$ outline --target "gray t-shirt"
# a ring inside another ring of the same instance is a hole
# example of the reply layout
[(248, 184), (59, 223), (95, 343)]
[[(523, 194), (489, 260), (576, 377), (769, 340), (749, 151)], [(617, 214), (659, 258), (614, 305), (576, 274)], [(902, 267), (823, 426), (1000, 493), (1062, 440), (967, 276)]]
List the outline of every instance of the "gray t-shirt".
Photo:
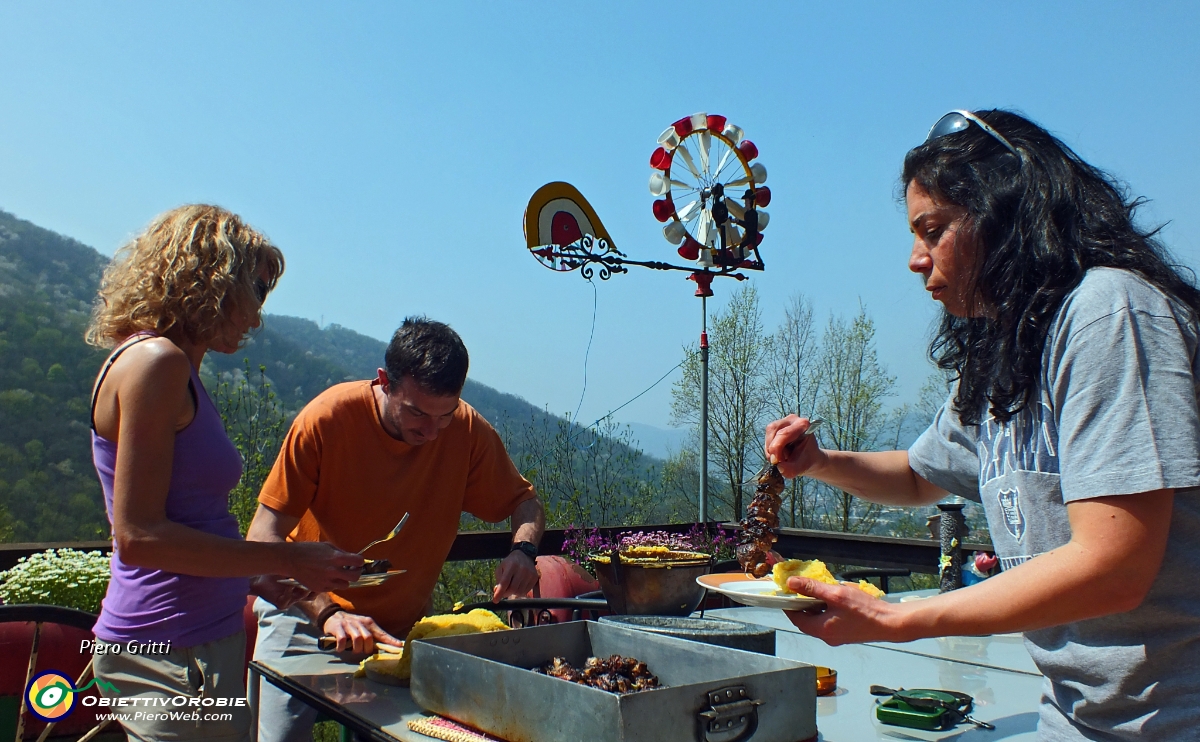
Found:
[(979, 425), (963, 426), (949, 401), (908, 452), (914, 472), (945, 490), (983, 503), (1001, 567), (1009, 568), (1066, 543), (1072, 536), (1065, 503), (1104, 496), (1129, 495), (1165, 488), (1176, 488), (1169, 539), (1162, 567), (1144, 603), (1132, 611), (1025, 633), (1027, 649), (1047, 679), (1041, 711), (1041, 740), (1200, 740), (1200, 488), (1200, 416), (1197, 403), (1200, 365), (1196, 322), (1187, 311), (1136, 275), (1119, 269), (1092, 268), (1058, 311), (1047, 338), (1038, 401), (1003, 425), (989, 416)]

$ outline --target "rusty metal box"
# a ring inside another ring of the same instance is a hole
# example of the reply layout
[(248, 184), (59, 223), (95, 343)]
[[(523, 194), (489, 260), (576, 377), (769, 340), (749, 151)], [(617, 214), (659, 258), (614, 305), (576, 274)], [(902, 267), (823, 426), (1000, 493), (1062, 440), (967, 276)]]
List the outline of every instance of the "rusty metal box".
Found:
[[(413, 642), (411, 693), (416, 703), (429, 712), (440, 714), (512, 742), (631, 742), (642, 740), (653, 742), (797, 742), (816, 738), (816, 669), (811, 665), (757, 653), (704, 644), (598, 622), (578, 621), (508, 631), (438, 638)], [(658, 676), (663, 687), (620, 696), (530, 671), (559, 655), (580, 668), (589, 656), (607, 657), (614, 654), (640, 659)]]

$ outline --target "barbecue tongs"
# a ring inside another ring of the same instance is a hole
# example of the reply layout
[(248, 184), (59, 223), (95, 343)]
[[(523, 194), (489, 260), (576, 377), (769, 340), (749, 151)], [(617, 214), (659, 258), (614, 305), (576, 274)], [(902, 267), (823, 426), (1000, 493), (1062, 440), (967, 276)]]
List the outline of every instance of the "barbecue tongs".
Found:
[[(940, 690), (936, 692), (939, 698), (930, 697), (929, 691), (893, 689), (873, 684), (868, 691), (875, 696), (889, 696), (894, 699), (901, 701), (915, 709), (931, 712), (941, 709), (954, 723), (967, 722), (987, 730), (994, 730), (996, 726), (968, 715), (973, 706), (973, 698), (969, 695), (953, 691)], [(954, 700), (942, 700), (949, 697)]]

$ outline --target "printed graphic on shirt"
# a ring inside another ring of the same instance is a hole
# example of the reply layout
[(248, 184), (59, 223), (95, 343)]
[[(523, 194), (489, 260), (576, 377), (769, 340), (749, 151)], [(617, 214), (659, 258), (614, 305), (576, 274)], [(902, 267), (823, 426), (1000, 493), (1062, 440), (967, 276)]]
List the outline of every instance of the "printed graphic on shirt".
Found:
[[(1057, 434), (1051, 409), (1043, 402), (1038, 402), (1002, 424), (990, 415), (979, 427), (978, 451), (981, 463), (980, 491), (994, 529), (1001, 525), (1014, 542), (1024, 545), (1019, 550), (1029, 550), (1028, 538), (1031, 529), (1029, 517), (1039, 511), (1040, 504), (1029, 499), (1038, 497), (1045, 485), (1045, 476), (1035, 476), (1040, 482), (1034, 485), (1029, 475), (1048, 475), (1056, 481), (1059, 473), (1059, 460), (1057, 454)], [(1001, 566), (1006, 569), (1028, 560), (1031, 555), (1002, 555)]]
[(980, 483), (981, 488), (989, 482), (1017, 471), (1058, 474), (1059, 466), (1056, 449), (1057, 434), (1051, 410), (1044, 402), (1038, 402), (1032, 410), (1028, 407), (1005, 423), (1000, 423), (990, 415), (979, 428), (979, 448), (981, 464)]
[(1026, 530), (1026, 522), (1021, 506), (1019, 487), (1010, 489), (1001, 489), (998, 493), (998, 501), (1004, 517), (1004, 524), (1008, 532), (1018, 541), (1022, 540)]
[(1001, 570), (1003, 571), (1008, 570), (1035, 557), (1028, 555), (1021, 555), (1019, 556), (1000, 557), (999, 561)]

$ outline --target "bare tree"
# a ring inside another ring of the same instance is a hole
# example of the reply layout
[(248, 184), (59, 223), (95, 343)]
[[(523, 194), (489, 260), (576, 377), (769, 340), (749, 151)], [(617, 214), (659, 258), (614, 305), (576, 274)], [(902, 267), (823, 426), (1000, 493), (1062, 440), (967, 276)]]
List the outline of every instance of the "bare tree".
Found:
[(915, 421), (922, 429), (932, 423), (937, 413), (944, 405), (950, 393), (951, 379), (948, 372), (938, 370), (928, 376), (918, 394), (918, 400), (913, 409)]
[[(819, 386), (818, 362), (812, 303), (801, 294), (794, 294), (785, 308), (784, 318), (774, 336), (769, 355), (770, 369), (767, 385), (771, 406), (770, 414), (779, 419), (789, 414), (806, 415), (813, 411)], [(781, 521), (792, 527), (811, 528), (816, 524), (816, 483), (802, 477), (796, 477), (785, 492)]]
[(660, 491), (660, 503), (657, 511), (663, 518), (662, 522), (688, 522), (697, 520), (698, 506), (700, 462), (698, 439), (693, 435), (690, 440), (677, 451), (668, 456), (661, 469), (659, 485)]
[[(819, 372), (821, 389), (818, 408), (828, 423), (817, 432), (824, 446), (846, 451), (876, 451), (885, 440), (894, 449), (895, 443), (886, 439), (899, 437), (898, 428), (903, 422), (903, 411), (899, 419), (883, 411), (883, 400), (892, 394), (895, 380), (878, 361), (874, 344), (875, 328), (865, 309), (861, 307), (859, 314), (849, 323), (840, 318), (831, 318), (824, 334)], [(825, 499), (822, 525), (830, 530), (865, 533), (872, 530), (879, 518), (881, 507), (840, 490), (831, 490)]]
[[(724, 487), (713, 487), (709, 496), (734, 519), (740, 518), (743, 511), (743, 492), (747, 481), (763, 462), (762, 427), (770, 405), (767, 384), (769, 373), (768, 341), (764, 334), (757, 290), (748, 285), (735, 292), (727, 306), (714, 317), (710, 339), (709, 372), (709, 425), (710, 465), (719, 470)], [(673, 387), (672, 424), (699, 427), (701, 408), (700, 392), (701, 366), (699, 349), (694, 345), (686, 346), (682, 377)]]

